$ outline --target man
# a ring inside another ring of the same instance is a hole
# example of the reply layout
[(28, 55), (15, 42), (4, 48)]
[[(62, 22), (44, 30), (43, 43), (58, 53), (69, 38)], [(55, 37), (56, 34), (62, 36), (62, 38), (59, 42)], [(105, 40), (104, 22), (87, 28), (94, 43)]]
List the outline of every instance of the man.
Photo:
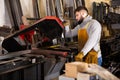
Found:
[[(78, 20), (78, 24), (74, 29), (67, 31), (66, 30), (65, 36), (68, 37), (72, 37), (78, 35), (78, 49), (79, 53), (75, 56), (75, 60), (78, 61), (84, 61), (88, 63), (95, 63), (101, 65), (102, 61), (101, 55), (100, 44), (101, 30), (101, 26), (99, 22), (93, 19), (92, 18), (89, 14), (88, 16), (88, 11), (86, 7), (80, 6), (76, 9), (75, 10), (75, 15), (77, 22)], [(68, 29), (69, 28), (65, 27), (66, 28)]]

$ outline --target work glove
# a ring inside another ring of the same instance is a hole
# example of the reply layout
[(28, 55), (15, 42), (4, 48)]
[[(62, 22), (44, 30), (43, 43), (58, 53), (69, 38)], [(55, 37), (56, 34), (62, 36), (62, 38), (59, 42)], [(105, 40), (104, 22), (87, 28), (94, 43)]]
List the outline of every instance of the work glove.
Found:
[(98, 64), (97, 52), (95, 51), (90, 51), (85, 57), (85, 62), (87, 63), (91, 63)]
[(84, 52), (79, 52), (75, 57), (75, 61), (83, 61), (84, 54), (82, 53)]

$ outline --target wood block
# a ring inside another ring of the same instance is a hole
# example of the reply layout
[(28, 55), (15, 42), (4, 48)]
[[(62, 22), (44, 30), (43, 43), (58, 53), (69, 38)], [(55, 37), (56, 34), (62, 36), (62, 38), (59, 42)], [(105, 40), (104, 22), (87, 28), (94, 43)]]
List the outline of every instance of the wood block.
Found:
[(59, 76), (59, 80), (75, 80), (75, 78), (72, 78), (68, 77), (64, 74)]
[(90, 80), (90, 74), (84, 73), (78, 73), (77, 78), (77, 80)]
[(80, 72), (86, 72), (86, 71), (88, 68), (88, 64), (83, 62), (72, 62), (70, 63), (66, 63), (65, 66), (65, 74), (66, 76), (76, 78), (79, 71)]

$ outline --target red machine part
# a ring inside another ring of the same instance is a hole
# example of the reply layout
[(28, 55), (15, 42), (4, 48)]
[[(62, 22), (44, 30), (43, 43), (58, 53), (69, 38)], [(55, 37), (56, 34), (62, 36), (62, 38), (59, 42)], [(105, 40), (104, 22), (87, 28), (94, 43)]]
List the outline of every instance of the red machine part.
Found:
[(47, 20), (53, 20), (57, 21), (57, 23), (62, 27), (60, 28), (64, 28), (64, 27), (61, 20), (55, 16), (47, 16), (43, 18), (34, 23), (35, 24), (36, 24), (42, 21)]
[[(25, 33), (20, 35), (20, 36), (24, 41), (25, 39), (25, 37), (27, 41), (31, 43), (32, 43), (32, 37), (34, 34), (34, 30), (30, 30), (32, 31), (29, 31)], [(21, 25), (20, 28), (21, 31), (23, 29), (27, 27), (25, 25)]]

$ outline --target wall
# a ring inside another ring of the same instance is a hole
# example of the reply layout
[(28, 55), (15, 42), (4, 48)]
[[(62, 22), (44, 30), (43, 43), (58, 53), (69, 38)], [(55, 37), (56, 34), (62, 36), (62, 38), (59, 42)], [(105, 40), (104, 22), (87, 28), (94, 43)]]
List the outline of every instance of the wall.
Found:
[(110, 4), (110, 0), (88, 0), (90, 1), (86, 0), (85, 1), (85, 5), (88, 9), (91, 16), (92, 14), (92, 3), (94, 2), (98, 2), (98, 3), (102, 2), (106, 2), (106, 3)]
[[(9, 18), (7, 10), (5, 6), (5, 4), (4, 0), (0, 0), (0, 26), (7, 25), (5, 26), (10, 26), (11, 27), (10, 19)], [(23, 15), (29, 17), (33, 17), (34, 16), (33, 11), (32, 0), (20, 0), (20, 1), (22, 5)]]
[(0, 26), (6, 25), (7, 26), (11, 26), (10, 20), (8, 14), (7, 10), (5, 6), (4, 0), (0, 0)]
[[(0, 26), (7, 25), (7, 26), (11, 26), (10, 20), (8, 14), (7, 10), (4, 3), (4, 0), (0, 0), (0, 12), (1, 10), (0, 19)], [(20, 1), (22, 5), (23, 15), (26, 16), (33, 17), (34, 15), (33, 16), (33, 11), (32, 0), (20, 0)], [(88, 9), (90, 14), (92, 14), (92, 4), (94, 1), (97, 2), (102, 2), (100, 1), (105, 2), (109, 3), (111, 1), (109, 0), (88, 0), (90, 1), (86, 0), (85, 1), (86, 6)], [(45, 7), (44, 6), (40, 7), (44, 9)], [(41, 11), (42, 14), (42, 12), (45, 13), (46, 9), (45, 11)], [(40, 16), (45, 16), (46, 14), (42, 15)], [(39, 0), (42, 1), (46, 1), (44, 0)], [(41, 1), (40, 4), (42, 4)]]

